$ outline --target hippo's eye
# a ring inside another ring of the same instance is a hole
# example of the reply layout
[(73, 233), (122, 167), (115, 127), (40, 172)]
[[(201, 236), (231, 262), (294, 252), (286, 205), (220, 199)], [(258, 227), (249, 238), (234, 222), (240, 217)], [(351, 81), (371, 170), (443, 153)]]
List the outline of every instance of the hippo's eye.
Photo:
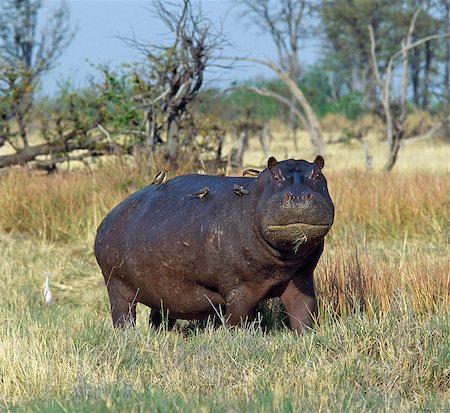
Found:
[(314, 180), (319, 179), (322, 175), (320, 171), (321, 170), (315, 169), (311, 172), (310, 177), (310, 179)]
[(281, 174), (281, 170), (277, 169), (279, 170), (273, 170), (272, 173), (273, 177), (278, 181), (285, 181), (285, 179), (282, 173)]

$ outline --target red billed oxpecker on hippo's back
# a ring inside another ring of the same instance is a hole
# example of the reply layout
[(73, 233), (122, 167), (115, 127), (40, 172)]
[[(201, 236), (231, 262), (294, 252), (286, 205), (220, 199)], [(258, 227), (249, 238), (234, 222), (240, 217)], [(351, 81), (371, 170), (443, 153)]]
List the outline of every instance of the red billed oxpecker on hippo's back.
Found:
[(313, 279), (313, 273), (324, 247), (324, 238), (332, 226), (334, 218), (334, 206), (327, 189), (327, 182), (322, 172), (324, 161), (320, 155), (312, 162), (291, 159), (279, 162), (273, 157), (269, 158), (267, 167), (256, 177), (232, 177), (192, 174), (178, 176), (159, 186), (150, 185), (132, 194), (113, 209), (104, 219), (98, 229), (95, 244), (95, 255), (104, 277), (110, 299), (113, 324), (135, 323), (137, 302), (152, 308), (151, 323), (157, 327), (161, 321), (161, 308), (168, 312), (169, 319), (205, 319), (220, 307), (228, 324), (235, 325), (251, 316), (257, 304), (263, 299), (279, 297), (289, 315), (291, 327), (296, 330), (312, 325), (316, 307)]

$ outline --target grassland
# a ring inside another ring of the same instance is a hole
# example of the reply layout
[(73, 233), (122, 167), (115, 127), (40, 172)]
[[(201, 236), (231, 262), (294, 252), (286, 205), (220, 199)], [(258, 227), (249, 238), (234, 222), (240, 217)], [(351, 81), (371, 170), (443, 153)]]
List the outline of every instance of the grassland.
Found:
[[(138, 328), (118, 331), (112, 329), (106, 292), (91, 250), (97, 224), (108, 210), (130, 192), (146, 184), (150, 177), (125, 160), (106, 164), (93, 170), (48, 176), (16, 171), (0, 178), (0, 363), (0, 409), (16, 411), (258, 411), (444, 411), (450, 409), (449, 241), (450, 237), (450, 147), (438, 142), (418, 142), (402, 148), (398, 167), (390, 176), (379, 170), (383, 157), (383, 147), (374, 136), (371, 142), (375, 170), (363, 170), (363, 149), (359, 143), (330, 145), (325, 167), (331, 193), (336, 205), (336, 223), (329, 235), (316, 275), (320, 314), (316, 328), (300, 336), (285, 330), (277, 304), (260, 307), (264, 318), (245, 328), (202, 327), (181, 322), (174, 331), (149, 331), (147, 325), (148, 310), (138, 307)], [(298, 155), (278, 136), (271, 149), (275, 156), (313, 157), (307, 148)], [(43, 272), (49, 271), (54, 299), (48, 310), (42, 306)], [(263, 162), (256, 140), (251, 142), (246, 164), (258, 166)], [(301, 135), (300, 147), (308, 148), (305, 137)], [(269, 326), (268, 331), (259, 327), (261, 323)]]

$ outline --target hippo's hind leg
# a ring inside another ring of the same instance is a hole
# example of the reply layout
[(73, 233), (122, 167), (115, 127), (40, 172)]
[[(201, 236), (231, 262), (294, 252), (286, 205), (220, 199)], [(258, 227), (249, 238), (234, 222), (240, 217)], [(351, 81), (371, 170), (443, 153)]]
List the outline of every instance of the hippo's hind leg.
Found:
[(136, 316), (137, 292), (132, 292), (129, 288), (125, 286), (116, 278), (110, 278), (109, 280), (105, 277), (110, 302), (113, 325), (116, 327), (123, 326), (127, 324), (134, 326), (136, 321)]
[(149, 325), (151, 328), (158, 329), (163, 323), (169, 331), (170, 330), (175, 326), (176, 320), (177, 319), (171, 318), (169, 317), (167, 312), (164, 318), (160, 310), (152, 309), (151, 310), (149, 320)]

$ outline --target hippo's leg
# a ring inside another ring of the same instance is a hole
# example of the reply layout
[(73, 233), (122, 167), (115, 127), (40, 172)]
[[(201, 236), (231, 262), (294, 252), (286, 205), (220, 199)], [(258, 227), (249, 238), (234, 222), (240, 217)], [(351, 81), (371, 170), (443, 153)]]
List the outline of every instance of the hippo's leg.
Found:
[(137, 302), (136, 300), (137, 296), (136, 291), (134, 294), (126, 287), (116, 279), (111, 278), (107, 283), (107, 288), (110, 302), (112, 318), (114, 327), (120, 327), (128, 324), (135, 325), (136, 317), (136, 306)]
[(265, 293), (261, 292), (259, 288), (255, 288), (245, 285), (241, 285), (229, 292), (226, 296), (226, 310), (225, 319), (228, 325), (237, 325), (248, 320), (253, 317), (254, 310), (259, 301), (264, 297)]
[(301, 276), (296, 277), (289, 282), (286, 288), (280, 297), (281, 301), (285, 308), (289, 316), (291, 328), (300, 332), (306, 327), (311, 327), (317, 312), (317, 308), (314, 290), (312, 274), (305, 277)]
[[(151, 328), (153, 328), (158, 329), (161, 325), (163, 322), (163, 318), (160, 310), (152, 309), (151, 310), (149, 320), (149, 324)], [(174, 326), (176, 322), (176, 319), (168, 317), (167, 318), (167, 329), (169, 330), (173, 329)]]

